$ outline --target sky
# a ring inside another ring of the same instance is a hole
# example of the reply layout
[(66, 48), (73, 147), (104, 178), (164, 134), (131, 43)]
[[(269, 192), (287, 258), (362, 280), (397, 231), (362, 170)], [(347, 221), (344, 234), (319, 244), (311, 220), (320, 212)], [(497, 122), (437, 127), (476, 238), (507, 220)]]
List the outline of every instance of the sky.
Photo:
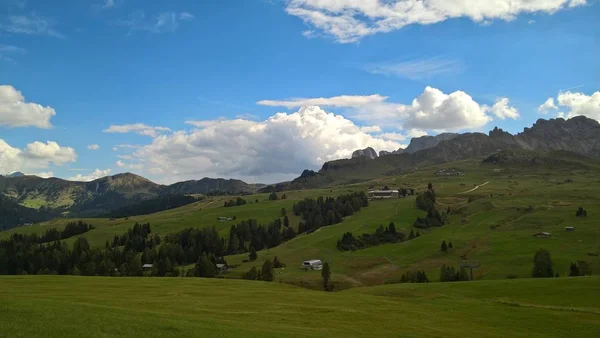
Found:
[(515, 134), (542, 118), (569, 118), (581, 114), (600, 121), (600, 0), (231, 0), (60, 0), (1, 0), (0, 5), (0, 175), (17, 171), (41, 176), (86, 181), (123, 172), (132, 172), (163, 184), (206, 177), (236, 178), (255, 183), (272, 183), (296, 178), (305, 169), (318, 170), (325, 161), (350, 157), (354, 150), (370, 147), (389, 151), (408, 146), (410, 138), (447, 132), (487, 132), (497, 126)]

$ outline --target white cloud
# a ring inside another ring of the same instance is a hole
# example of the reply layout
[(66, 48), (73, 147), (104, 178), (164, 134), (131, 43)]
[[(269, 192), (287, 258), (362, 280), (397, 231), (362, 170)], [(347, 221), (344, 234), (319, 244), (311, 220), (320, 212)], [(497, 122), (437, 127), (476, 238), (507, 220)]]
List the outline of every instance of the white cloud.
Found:
[(110, 9), (117, 8), (123, 5), (124, 1), (125, 0), (104, 0), (104, 2), (102, 6), (103, 9)]
[(179, 15), (179, 19), (182, 20), (191, 20), (195, 19), (195, 16), (192, 14), (188, 12), (181, 12)]
[(407, 135), (412, 138), (416, 138), (428, 135), (428, 134), (426, 131), (418, 129), (410, 129), (409, 131), (408, 129)]
[(140, 11), (133, 14), (129, 20), (120, 21), (118, 24), (129, 28), (129, 34), (131, 34), (135, 31), (147, 31), (153, 33), (159, 33), (172, 32), (176, 31), (179, 27), (180, 22), (193, 20), (194, 16), (190, 13), (186, 12), (163, 12), (151, 18), (147, 18), (144, 12)]
[(383, 131), (381, 130), (383, 129), (379, 126), (364, 126), (359, 128), (364, 133), (375, 133)]
[[(120, 160), (119, 159), (116, 163), (117, 166), (121, 168), (131, 169), (140, 170), (143, 168), (143, 165), (138, 163), (139, 164), (136, 164), (126, 163)], [(128, 157), (131, 159), (134, 157)]]
[(550, 14), (568, 7), (575, 7), (587, 4), (585, 0), (496, 0), (492, 1), (472, 0), (388, 0), (384, 1), (378, 0), (290, 0), (286, 7), (286, 12), (301, 19), (311, 27), (302, 34), (308, 37), (313, 37), (321, 32), (336, 39), (339, 43), (349, 43), (358, 41), (366, 36), (393, 31), (412, 24), (428, 25), (455, 18), (468, 18), (476, 22), (484, 24), (497, 20), (509, 21), (524, 13), (546, 13)]
[(66, 37), (54, 28), (55, 22), (52, 20), (33, 14), (32, 14), (28, 16), (19, 15), (21, 16), (8, 16), (4, 22), (0, 22), (0, 31), (4, 31), (11, 34), (40, 35), (44, 35), (63, 39)]
[(22, 54), (27, 52), (25, 49), (18, 47), (10, 45), (6, 45), (0, 44), (0, 61), (4, 61), (15, 62), (12, 58), (13, 55), (18, 54)]
[(40, 172), (33, 175), (35, 175), (42, 178), (49, 178), (54, 177), (54, 173), (51, 171), (47, 172)]
[(528, 23), (528, 24), (532, 25), (530, 24), (533, 24), (537, 22), (534, 20), (529, 20)]
[(562, 116), (569, 118), (577, 116), (585, 116), (600, 121), (600, 91), (595, 92), (589, 96), (583, 93), (566, 91), (568, 92), (561, 92), (558, 94), (557, 101), (558, 106), (563, 107), (569, 111)]
[(428, 79), (439, 75), (456, 73), (462, 70), (463, 67), (459, 61), (437, 57), (435, 58), (427, 58), (395, 63), (381, 63), (368, 65), (364, 68), (368, 73), (390, 76), (395, 76), (415, 80), (419, 80)]
[(294, 107), (306, 104), (318, 104), (322, 106), (343, 107), (352, 108), (348, 113), (353, 117), (362, 121), (366, 121), (380, 125), (394, 125), (399, 126), (403, 129), (412, 129), (442, 131), (454, 131), (475, 129), (483, 126), (493, 119), (486, 113), (490, 112), (501, 114), (497, 116), (506, 118), (515, 114), (514, 108), (503, 106), (504, 101), (497, 102), (495, 111), (485, 105), (481, 105), (473, 100), (471, 96), (462, 91), (456, 91), (447, 95), (440, 90), (427, 86), (421, 95), (414, 99), (410, 105), (387, 102), (387, 97), (378, 94), (367, 96), (354, 96), (346, 95), (329, 98), (301, 99), (277, 101), (271, 100), (259, 101), (259, 104), (266, 104), (274, 106)]
[(111, 169), (105, 169), (103, 170), (99, 169), (95, 169), (93, 172), (86, 175), (79, 174), (75, 176), (68, 178), (67, 180), (73, 181), (86, 182), (93, 181), (100, 178), (105, 177), (110, 175), (111, 171)]
[(54, 109), (48, 106), (44, 108), (41, 104), (25, 102), (24, 96), (12, 86), (8, 85), (0, 85), (0, 126), (17, 127), (25, 127), (30, 126), (47, 129), (52, 127), (50, 119), (57, 114)]
[(39, 142), (35, 142), (27, 144), (24, 150), (11, 146), (0, 138), (0, 173), (7, 173), (17, 171), (27, 172), (30, 173), (36, 170), (48, 168), (51, 165), (61, 166), (76, 160), (76, 154), (74, 149), (69, 147), (62, 147), (55, 142), (49, 141), (45, 143)]
[(140, 145), (124, 144), (120, 144), (115, 146), (111, 149), (114, 151), (118, 151), (122, 149), (136, 149), (140, 147)]
[(163, 182), (170, 182), (207, 176), (234, 177), (256, 182), (274, 182), (294, 178), (305, 168), (317, 169), (326, 161), (350, 157), (354, 150), (372, 147), (378, 150), (397, 150), (402, 144), (373, 136), (364, 132), (351, 121), (342, 116), (326, 112), (319, 107), (311, 106), (290, 114), (279, 113), (262, 122), (243, 120), (223, 120), (212, 123), (202, 122), (198, 124), (199, 128), (188, 132), (180, 131), (156, 137), (151, 144), (142, 147), (133, 154), (144, 166), (148, 173), (161, 177)]
[(294, 108), (310, 106), (348, 107), (356, 107), (374, 103), (379, 103), (384, 101), (388, 98), (386, 97), (377, 94), (373, 95), (364, 96), (352, 95), (345, 95), (326, 98), (295, 98), (287, 100), (264, 100), (256, 102), (258, 105), (269, 106), (285, 107), (289, 109)]
[(548, 98), (545, 103), (539, 106), (537, 110), (538, 110), (538, 112), (542, 114), (546, 114), (550, 112), (552, 110), (557, 110), (558, 108), (555, 103), (554, 98)]
[(397, 141), (402, 141), (406, 140), (406, 136), (398, 133), (385, 133), (378, 136), (382, 137), (383, 139)]
[(498, 98), (495, 104), (490, 108), (486, 108), (498, 118), (502, 120), (508, 118), (513, 120), (519, 118), (519, 114), (517, 109), (508, 105), (510, 102), (508, 98)]
[(129, 133), (133, 132), (140, 135), (154, 137), (158, 136), (162, 132), (172, 131), (171, 129), (166, 127), (154, 126), (149, 126), (142, 123), (135, 123), (137, 124), (116, 125), (112, 125), (108, 128), (102, 131), (108, 133)]
[(100, 148), (101, 147), (97, 144), (91, 144), (87, 146), (87, 149), (90, 150), (99, 150)]

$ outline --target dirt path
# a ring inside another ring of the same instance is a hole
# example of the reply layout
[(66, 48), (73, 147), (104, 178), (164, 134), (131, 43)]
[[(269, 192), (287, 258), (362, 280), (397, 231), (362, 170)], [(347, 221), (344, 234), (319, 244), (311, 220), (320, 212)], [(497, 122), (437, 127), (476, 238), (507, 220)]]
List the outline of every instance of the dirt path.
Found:
[(463, 194), (469, 193), (474, 191), (481, 187), (482, 187), (490, 183), (489, 181), (487, 182), (486, 182), (480, 185), (478, 185), (472, 189), (461, 193), (458, 193), (458, 195)]

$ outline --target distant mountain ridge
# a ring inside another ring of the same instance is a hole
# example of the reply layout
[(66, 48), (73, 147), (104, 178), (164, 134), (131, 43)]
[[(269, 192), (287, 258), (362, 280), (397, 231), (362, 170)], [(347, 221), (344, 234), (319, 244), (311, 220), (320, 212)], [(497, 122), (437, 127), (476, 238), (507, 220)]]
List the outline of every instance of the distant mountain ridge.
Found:
[(477, 133), (453, 134), (441, 134), (437, 136), (427, 136), (413, 139), (403, 154), (391, 154), (386, 152), (381, 156), (373, 159), (363, 156), (326, 162), (318, 172), (311, 172), (303, 175), (286, 184), (280, 184), (275, 187), (280, 190), (315, 188), (329, 185), (353, 183), (367, 180), (386, 175), (410, 171), (417, 167), (439, 164), (477, 157), (484, 157), (499, 151), (519, 151), (544, 152), (563, 151), (595, 158), (600, 158), (600, 124), (595, 120), (580, 116), (566, 120), (561, 118), (546, 120), (540, 119), (530, 128), (525, 128), (523, 132), (513, 135), (498, 128), (494, 128), (489, 134)]
[(130, 173), (124, 173), (100, 178), (90, 182), (83, 182), (69, 181), (57, 178), (43, 178), (31, 175), (15, 176), (17, 177), (0, 176), (0, 195), (22, 206), (35, 210), (42, 208), (49, 210), (68, 212), (73, 215), (84, 216), (92, 216), (102, 214), (131, 205), (154, 199), (166, 195), (219, 194), (249, 194), (264, 186), (259, 184), (248, 184), (239, 180), (233, 180), (205, 178), (197, 181), (189, 181), (176, 183), (168, 186), (157, 184), (143, 177)]

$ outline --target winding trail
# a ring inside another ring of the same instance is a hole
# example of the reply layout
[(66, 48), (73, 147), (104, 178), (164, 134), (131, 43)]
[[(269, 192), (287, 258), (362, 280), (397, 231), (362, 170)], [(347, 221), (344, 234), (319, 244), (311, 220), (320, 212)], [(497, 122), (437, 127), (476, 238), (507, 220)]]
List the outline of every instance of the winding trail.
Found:
[(469, 193), (474, 191), (481, 187), (482, 187), (490, 183), (490, 181), (486, 182), (480, 185), (478, 185), (472, 189), (461, 193), (458, 193), (458, 195)]

